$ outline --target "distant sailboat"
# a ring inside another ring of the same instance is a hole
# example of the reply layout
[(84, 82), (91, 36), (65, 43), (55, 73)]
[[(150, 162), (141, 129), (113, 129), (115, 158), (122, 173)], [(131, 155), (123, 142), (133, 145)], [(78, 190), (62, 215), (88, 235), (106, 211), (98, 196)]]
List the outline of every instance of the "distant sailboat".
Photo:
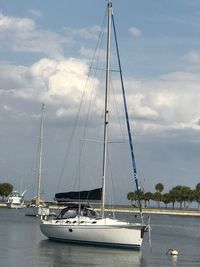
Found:
[[(140, 200), (138, 199), (141, 221), (139, 222), (128, 222), (107, 217), (105, 213), (105, 200), (107, 168), (108, 154), (107, 156), (109, 114), (108, 103), (108, 94), (110, 79), (110, 57), (111, 53), (110, 49), (111, 45), (111, 27), (113, 26), (118, 59), (120, 76), (122, 88), (122, 97), (124, 105), (129, 142), (130, 146), (133, 169), (133, 174), (135, 181), (137, 190), (139, 191), (138, 185), (136, 168), (132, 140), (125, 94), (123, 82), (117, 42), (111, 1), (108, 1), (107, 10), (108, 18), (107, 23), (108, 27), (107, 36), (106, 74), (104, 117), (103, 150), (102, 179), (102, 187), (86, 191), (76, 191), (60, 193), (55, 195), (57, 202), (68, 202), (68, 206), (62, 210), (59, 216), (56, 219), (42, 220), (40, 227), (43, 234), (52, 240), (73, 243), (93, 245), (116, 247), (139, 249), (142, 244), (144, 234), (148, 227), (148, 223), (144, 223)], [(84, 203), (96, 203), (101, 201), (101, 212), (100, 216), (90, 205)]]
[(26, 213), (27, 216), (48, 216), (49, 214), (49, 209), (44, 203), (41, 198), (41, 189), (42, 171), (42, 165), (43, 147), (43, 128), (44, 116), (45, 104), (42, 104), (42, 111), (40, 127), (39, 146), (37, 162), (37, 185), (37, 194), (35, 198), (32, 202), (30, 206), (30, 207), (27, 208)]

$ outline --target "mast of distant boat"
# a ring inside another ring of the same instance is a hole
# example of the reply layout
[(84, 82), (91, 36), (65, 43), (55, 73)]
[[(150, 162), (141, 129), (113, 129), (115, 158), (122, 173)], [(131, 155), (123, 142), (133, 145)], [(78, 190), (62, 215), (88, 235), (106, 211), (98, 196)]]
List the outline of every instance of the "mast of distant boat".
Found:
[(104, 121), (104, 131), (103, 150), (103, 165), (102, 184), (102, 204), (101, 213), (102, 217), (104, 217), (105, 201), (105, 193), (106, 177), (107, 157), (108, 134), (108, 117), (109, 113), (108, 106), (108, 95), (110, 76), (110, 60), (111, 40), (111, 20), (112, 8), (112, 4), (109, 0), (108, 5), (108, 11), (107, 9), (108, 14), (108, 18), (107, 25), (108, 29), (107, 34), (107, 46), (106, 65), (106, 77), (105, 92)]
[(39, 144), (39, 148), (38, 152), (39, 150), (38, 157), (38, 164), (37, 181), (38, 181), (37, 188), (36, 205), (39, 205), (40, 203), (41, 187), (42, 170), (42, 164), (43, 148), (43, 127), (44, 113), (45, 105), (43, 102), (42, 107), (42, 111), (41, 120), (40, 129)]

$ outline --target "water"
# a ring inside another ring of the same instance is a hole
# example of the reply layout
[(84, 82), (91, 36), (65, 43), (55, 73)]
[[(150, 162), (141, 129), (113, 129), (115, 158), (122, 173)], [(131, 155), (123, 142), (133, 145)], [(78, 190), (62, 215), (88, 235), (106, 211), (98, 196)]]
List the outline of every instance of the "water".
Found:
[[(47, 240), (40, 231), (39, 226), (39, 219), (25, 216), (25, 210), (15, 210), (0, 208), (0, 266), (5, 267), (27, 267), (46, 266), (50, 267), (79, 266), (103, 266), (114, 267), (130, 266), (135, 267), (178, 266), (187, 267), (200, 266), (200, 255), (199, 251), (200, 245), (200, 218), (190, 217), (183, 217), (163, 215), (151, 215), (152, 235), (152, 249), (149, 248), (148, 233), (146, 234), (141, 251), (132, 251), (128, 250), (104, 248), (87, 246), (71, 245), (64, 243), (58, 243)], [(166, 253), (169, 248), (177, 249), (179, 253), (178, 257), (172, 257)], [(127, 214), (119, 214), (122, 217), (130, 219)]]

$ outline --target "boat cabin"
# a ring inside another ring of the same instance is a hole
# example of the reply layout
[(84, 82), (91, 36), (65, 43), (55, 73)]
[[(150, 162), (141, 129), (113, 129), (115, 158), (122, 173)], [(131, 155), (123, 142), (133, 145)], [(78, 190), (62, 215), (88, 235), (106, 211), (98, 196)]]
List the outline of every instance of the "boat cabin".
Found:
[(69, 206), (63, 209), (62, 210), (58, 216), (57, 219), (63, 219), (74, 218), (79, 215), (80, 216), (84, 216), (92, 218), (98, 218), (99, 216), (100, 215), (89, 206), (88, 205), (86, 206), (82, 204), (72, 204), (74, 205), (69, 205)]

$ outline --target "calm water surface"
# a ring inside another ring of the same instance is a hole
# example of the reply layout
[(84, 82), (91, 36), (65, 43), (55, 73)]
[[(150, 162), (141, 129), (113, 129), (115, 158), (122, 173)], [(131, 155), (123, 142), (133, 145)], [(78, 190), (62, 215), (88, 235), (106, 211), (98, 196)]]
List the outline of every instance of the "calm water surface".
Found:
[[(152, 235), (152, 249), (149, 248), (148, 233), (145, 237), (141, 251), (134, 251), (117, 249), (103, 248), (87, 246), (71, 245), (63, 243), (58, 243), (47, 240), (40, 231), (39, 226), (39, 219), (25, 216), (25, 210), (14, 210), (3, 208), (0, 209), (0, 266), (3, 267), (47, 266), (52, 267), (75, 266), (126, 266), (139, 267), (174, 266), (195, 267), (200, 266), (200, 218), (190, 217), (185, 217), (158, 215), (151, 215)], [(179, 256), (174, 258), (166, 254), (169, 248), (177, 249), (179, 252)], [(120, 217), (130, 219), (130, 215), (124, 214), (119, 214)]]

